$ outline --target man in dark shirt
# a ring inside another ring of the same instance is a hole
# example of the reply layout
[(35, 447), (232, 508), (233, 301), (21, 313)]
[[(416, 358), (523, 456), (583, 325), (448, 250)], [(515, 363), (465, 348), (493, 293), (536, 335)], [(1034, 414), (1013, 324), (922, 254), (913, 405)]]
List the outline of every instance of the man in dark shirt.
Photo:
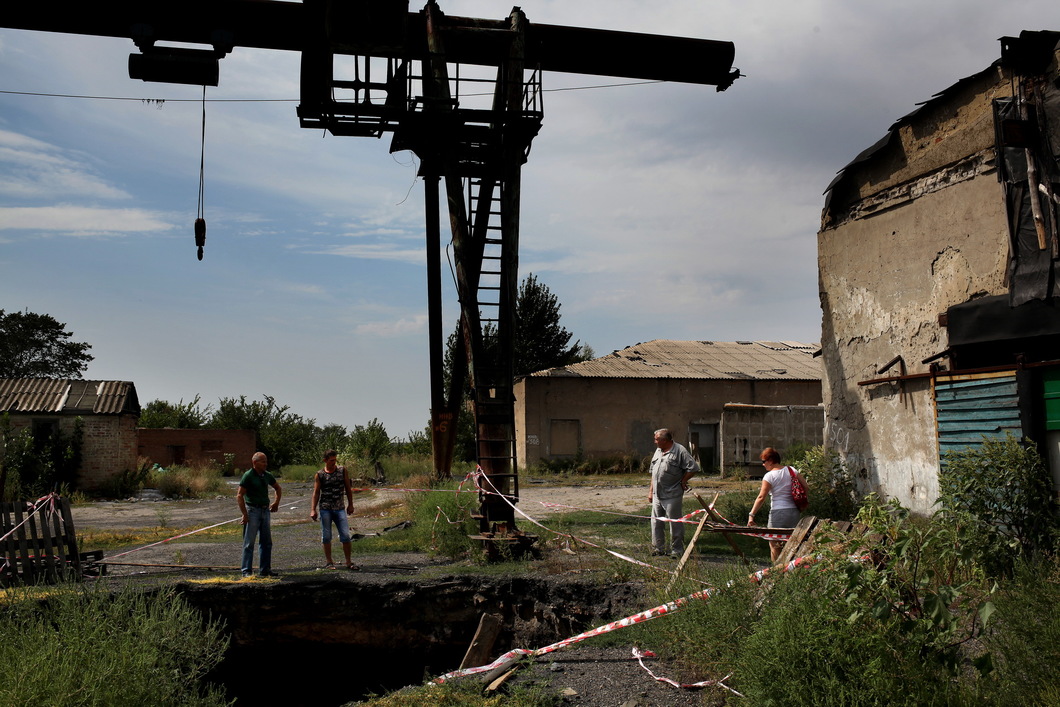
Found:
[[(273, 475), (267, 471), (268, 461), (265, 453), (257, 452), (252, 457), (252, 468), (245, 473), (240, 481), (236, 498), (241, 514), (241, 523), (244, 529), (241, 570), (244, 577), (252, 576), (253, 572), (254, 543), (257, 537), (260, 550), (260, 576), (276, 576), (271, 567), (271, 554), (272, 546), (270, 513), (278, 511), (282, 492), (281, 488)], [(275, 490), (275, 500), (270, 506), (268, 489), (269, 485)]]

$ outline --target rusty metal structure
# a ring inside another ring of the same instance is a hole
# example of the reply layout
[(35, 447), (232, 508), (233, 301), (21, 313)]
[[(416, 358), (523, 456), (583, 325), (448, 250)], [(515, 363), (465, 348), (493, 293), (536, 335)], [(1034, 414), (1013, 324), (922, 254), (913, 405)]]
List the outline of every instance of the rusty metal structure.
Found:
[[(240, 46), (299, 52), (301, 57), (299, 120), (301, 127), (326, 130), (334, 135), (376, 137), (392, 133), (391, 151), (412, 150), (419, 158), (425, 196), (432, 423), (436, 475), (449, 476), (463, 387), (470, 382), (477, 437), (477, 454), (487, 490), (500, 492), (480, 494), (479, 528), (486, 536), (515, 534), (513, 505), (519, 494), (514, 438), (512, 343), (513, 312), (517, 288), (521, 167), (543, 122), (541, 72), (562, 72), (729, 87), (740, 73), (733, 69), (734, 45), (729, 42), (529, 23), (518, 6), (502, 20), (446, 16), (435, 0), (410, 13), (407, 0), (148, 0), (105, 0), (89, 3), (62, 0), (48, 3), (7, 3), (0, 13), (0, 27), (129, 38), (139, 50), (128, 61), (131, 79), (217, 86), (220, 59)], [(447, 389), (443, 382), (442, 267), (439, 184), (444, 181), (463, 331), (456, 360), (466, 359), (468, 367), (455, 366)], [(198, 45), (209, 48), (160, 46), (158, 42)]]

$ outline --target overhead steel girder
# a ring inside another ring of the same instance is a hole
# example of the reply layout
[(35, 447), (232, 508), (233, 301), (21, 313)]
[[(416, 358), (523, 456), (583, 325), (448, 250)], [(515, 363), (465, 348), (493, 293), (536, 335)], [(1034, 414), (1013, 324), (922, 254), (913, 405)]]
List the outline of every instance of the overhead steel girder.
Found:
[[(423, 12), (406, 12), (401, 26), (400, 12), (358, 12), (366, 6), (370, 10), (381, 3), (343, 3), (315, 0), (299, 3), (264, 0), (124, 0), (32, 2), (9, 0), (0, 11), (0, 27), (99, 36), (124, 37), (142, 42), (170, 42), (206, 45), (223, 48), (249, 47), (300, 52), (320, 38), (320, 22), (326, 23), (332, 53), (422, 60), (427, 58), (426, 18)], [(550, 71), (710, 85), (726, 89), (739, 74), (731, 68), (736, 53), (732, 42), (527, 23), (524, 65)], [(495, 66), (496, 48), (510, 28), (507, 21), (446, 16), (447, 58), (448, 62)], [(345, 12), (348, 19), (369, 18), (376, 26), (356, 27), (326, 19)]]

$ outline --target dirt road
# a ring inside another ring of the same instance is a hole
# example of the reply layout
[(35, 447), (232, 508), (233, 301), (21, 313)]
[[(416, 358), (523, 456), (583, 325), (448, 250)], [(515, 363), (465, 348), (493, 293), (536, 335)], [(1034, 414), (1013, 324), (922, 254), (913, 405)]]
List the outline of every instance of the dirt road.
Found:
[[(136, 500), (104, 501), (78, 505), (72, 510), (76, 531), (111, 531), (153, 528), (161, 526), (176, 528), (201, 527), (239, 518), (239, 512), (235, 500), (237, 480), (229, 480), (229, 492), (210, 499), (182, 500), (165, 500), (149, 489)], [(523, 484), (519, 509), (535, 518), (576, 509), (603, 510), (633, 514), (647, 507), (647, 487), (631, 486), (553, 486), (535, 483)], [(372, 511), (395, 499), (403, 498), (407, 491), (402, 489), (379, 488), (358, 495), (355, 504), (355, 516), (358, 527), (366, 525), (371, 532), (388, 523)], [(312, 486), (308, 482), (284, 483), (281, 509), (273, 518), (273, 523), (301, 522), (308, 514)]]
[[(76, 534), (89, 537), (82, 550), (93, 550), (91, 539), (97, 533), (120, 533), (141, 534), (145, 530), (172, 529), (174, 539), (145, 547), (146, 541), (130, 540), (129, 546), (106, 551), (109, 574), (118, 576), (181, 573), (197, 568), (212, 568), (222, 571), (237, 570), (239, 559), (238, 535), (219, 536), (215, 533), (195, 533), (180, 537), (180, 533), (215, 526), (238, 533), (239, 512), (235, 500), (237, 482), (232, 479), (227, 492), (210, 499), (167, 501), (148, 489), (134, 500), (96, 502), (74, 506), (72, 513)], [(648, 508), (645, 486), (601, 486), (589, 484), (576, 486), (554, 486), (527, 479), (521, 489), (519, 509), (533, 519), (545, 522), (550, 515), (578, 510), (595, 510), (643, 516)], [(280, 511), (273, 515), (274, 566), (296, 572), (315, 569), (321, 562), (319, 534), (308, 516), (312, 485), (306, 482), (284, 482)], [(401, 520), (386, 509), (409, 493), (407, 489), (379, 488), (357, 493), (351, 527), (360, 534), (378, 533)], [(367, 571), (374, 564), (382, 568), (394, 566), (398, 559), (370, 556), (362, 563)], [(401, 560), (421, 567), (446, 561), (425, 555)], [(539, 534), (540, 530), (519, 515), (519, 528)], [(180, 565), (189, 569), (163, 566)]]

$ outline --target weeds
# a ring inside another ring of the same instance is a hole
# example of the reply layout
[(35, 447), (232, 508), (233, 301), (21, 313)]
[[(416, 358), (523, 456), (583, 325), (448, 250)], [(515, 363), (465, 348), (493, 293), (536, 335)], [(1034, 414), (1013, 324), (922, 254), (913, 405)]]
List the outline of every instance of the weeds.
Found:
[(993, 674), (981, 686), (982, 703), (1041, 705), (1060, 704), (1060, 685), (1056, 680), (1057, 669), (1060, 664), (1060, 618), (1054, 609), (1060, 600), (1060, 562), (1054, 557), (1031, 562), (1023, 561), (1017, 562), (1011, 579), (1004, 582), (994, 600), (997, 607), (996, 618), (983, 637), (984, 648), (992, 656)]
[(834, 520), (851, 520), (857, 514), (860, 504), (853, 476), (834, 450), (826, 449), (821, 445), (805, 449), (792, 465), (802, 473), (809, 486), (809, 507), (805, 510), (807, 514)]
[(527, 472), (542, 475), (575, 475), (584, 476), (634, 474), (640, 474), (647, 470), (648, 459), (640, 456), (626, 454), (586, 459), (580, 456), (571, 459), (561, 460), (542, 460)]
[(202, 682), (206, 674), (220, 662), (228, 643), (218, 622), (204, 621), (176, 592), (167, 588), (153, 594), (126, 588), (115, 594), (96, 589), (67, 586), (41, 600), (28, 590), (6, 590), (9, 601), (0, 604), (0, 660), (5, 666), (5, 678), (0, 685), (0, 705), (51, 704), (106, 705), (125, 704), (182, 705), (226, 705), (222, 689)]
[(103, 497), (108, 498), (127, 498), (135, 495), (142, 489), (152, 473), (152, 464), (150, 460), (144, 457), (138, 457), (136, 469), (126, 469), (117, 474), (106, 479), (96, 491)]
[[(163, 528), (159, 527), (150, 530), (134, 531), (89, 531), (77, 534), (78, 547), (88, 550), (110, 550), (147, 544), (172, 537), (176, 535), (198, 529), (197, 527), (175, 528)], [(225, 539), (241, 533), (240, 526), (236, 523), (203, 530), (195, 534), (195, 538), (199, 541), (207, 539)]]
[(174, 466), (164, 470), (151, 471), (150, 482), (153, 488), (157, 488), (166, 498), (202, 498), (217, 495), (225, 491), (227, 486), (218, 466), (212, 462), (206, 462), (193, 466)]

